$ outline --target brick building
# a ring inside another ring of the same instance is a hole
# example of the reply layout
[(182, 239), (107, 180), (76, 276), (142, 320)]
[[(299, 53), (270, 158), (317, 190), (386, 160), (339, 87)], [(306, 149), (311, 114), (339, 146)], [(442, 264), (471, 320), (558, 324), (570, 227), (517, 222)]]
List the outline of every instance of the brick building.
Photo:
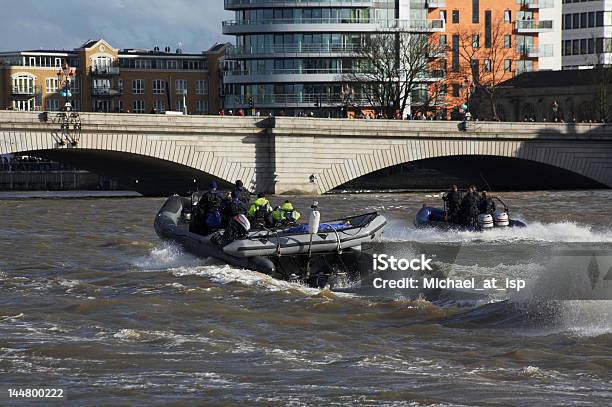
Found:
[(171, 110), (182, 111), (186, 110), (188, 114), (206, 114), (217, 113), (220, 107), (219, 62), (225, 52), (226, 44), (217, 44), (209, 50), (198, 54), (187, 54), (178, 49), (173, 51), (168, 47), (161, 51), (157, 46), (154, 50), (130, 49), (119, 50), (104, 40), (87, 41), (80, 47), (71, 51), (45, 50), (21, 51), (0, 53), (0, 109), (56, 111), (61, 109), (64, 99), (58, 94), (61, 86), (58, 72), (63, 64), (67, 63), (75, 71), (72, 86), (72, 103), (75, 110), (88, 111), (148, 113), (153, 110), (160, 112)]

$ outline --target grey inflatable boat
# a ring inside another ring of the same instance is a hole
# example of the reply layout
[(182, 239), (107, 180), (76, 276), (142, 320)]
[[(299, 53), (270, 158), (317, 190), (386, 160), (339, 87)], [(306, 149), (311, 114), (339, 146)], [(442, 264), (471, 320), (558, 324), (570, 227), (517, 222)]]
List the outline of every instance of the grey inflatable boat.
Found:
[[(247, 238), (231, 242), (223, 247), (213, 243), (215, 234), (219, 232), (204, 236), (189, 231), (191, 200), (176, 195), (169, 198), (158, 212), (154, 225), (156, 232), (160, 238), (179, 243), (186, 251), (201, 257), (212, 257), (235, 267), (266, 273), (282, 279), (294, 279), (306, 281), (309, 285), (321, 285), (320, 275), (324, 273), (328, 277), (342, 265), (350, 263), (353, 256), (357, 256), (363, 243), (380, 240), (387, 220), (377, 212), (320, 223), (319, 232), (311, 236), (308, 230), (308, 225), (298, 225), (282, 229), (249, 231)], [(313, 276), (317, 276), (314, 283)]]

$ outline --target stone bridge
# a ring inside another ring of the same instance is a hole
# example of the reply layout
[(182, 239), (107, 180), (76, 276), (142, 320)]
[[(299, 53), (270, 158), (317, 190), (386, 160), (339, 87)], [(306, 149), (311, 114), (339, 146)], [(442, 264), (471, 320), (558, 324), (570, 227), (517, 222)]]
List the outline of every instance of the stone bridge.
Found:
[[(458, 122), (358, 120), (278, 117), (268, 118), (80, 113), (81, 131), (70, 133), (79, 141), (74, 145), (61, 142), (62, 136), (54, 113), (1, 111), (0, 116), (0, 154), (14, 153), (34, 155), (68, 163), (114, 179), (130, 188), (149, 195), (156, 195), (205, 188), (208, 181), (215, 180), (224, 187), (240, 178), (253, 190), (275, 193), (325, 193), (363, 176), (406, 163), (428, 165), (473, 179), (485, 173), (494, 189), (513, 188), (537, 179), (546, 187), (612, 187), (612, 125), (534, 123), (502, 123), (482, 122), (472, 123), (464, 130)], [(310, 182), (311, 175), (315, 176), (315, 183)]]

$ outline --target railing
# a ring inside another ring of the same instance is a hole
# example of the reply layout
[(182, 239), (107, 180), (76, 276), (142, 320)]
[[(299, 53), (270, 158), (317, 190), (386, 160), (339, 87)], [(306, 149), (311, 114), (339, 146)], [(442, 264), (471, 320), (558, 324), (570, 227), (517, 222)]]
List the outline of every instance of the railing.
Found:
[(433, 30), (444, 29), (444, 20), (381, 20), (366, 18), (293, 18), (291, 19), (273, 19), (251, 20), (229, 20), (222, 23), (223, 27), (247, 26), (256, 25), (303, 24), (370, 24), (382, 29), (413, 30)]
[[(224, 75), (229, 77), (236, 76), (242, 77), (246, 76), (267, 75), (299, 75), (318, 74), (353, 75), (357, 77), (360, 75), (374, 75), (376, 74), (365, 70), (336, 69), (332, 68), (297, 68), (295, 69), (276, 69), (259, 71), (237, 70), (225, 71)], [(422, 80), (437, 80), (445, 77), (445, 70), (433, 70), (431, 71), (422, 73), (417, 75), (417, 79)]]
[(12, 93), (13, 95), (22, 96), (32, 96), (36, 95), (36, 87), (34, 86), (13, 86), (12, 89)]
[(304, 0), (224, 0), (224, 7), (227, 9), (235, 7), (248, 6), (277, 6), (287, 4), (295, 4), (299, 6), (319, 6), (324, 5), (337, 6), (341, 3), (352, 4), (358, 5), (359, 4), (374, 4), (377, 0)]
[(317, 54), (340, 53), (350, 53), (354, 54), (362, 51), (363, 47), (359, 45), (347, 44), (301, 44), (297, 45), (274, 45), (263, 47), (247, 47), (237, 46), (232, 48), (227, 51), (227, 55), (235, 56), (239, 55), (276, 54), (289, 53)]
[(92, 89), (92, 95), (95, 96), (119, 96), (122, 94), (122, 90), (123, 89), (104, 86), (93, 86)]
[(445, 0), (429, 0), (431, 1), (427, 1), (427, 7), (431, 9), (440, 8), (446, 8), (447, 6), (447, 4)]
[(544, 20), (540, 21), (536, 20), (516, 20), (516, 30), (548, 30), (553, 28), (553, 20)]
[(293, 93), (291, 94), (273, 94), (248, 96), (240, 95), (225, 95), (225, 101), (226, 105), (241, 106), (249, 105), (251, 97), (255, 107), (266, 105), (281, 105), (286, 106), (290, 105), (309, 104), (313, 106), (318, 105), (336, 106), (351, 105), (366, 105), (372, 103), (364, 97), (355, 97), (348, 99), (342, 95), (322, 94), (309, 94)]
[(516, 3), (528, 9), (551, 8), (555, 7), (554, 0), (517, 0)]
[(92, 66), (90, 69), (90, 73), (93, 75), (118, 75), (120, 72), (120, 68), (115, 66)]
[(554, 49), (552, 44), (545, 44), (538, 47), (534, 46), (527, 46), (521, 45), (517, 46), (517, 52), (526, 56), (529, 58), (552, 57), (554, 53)]

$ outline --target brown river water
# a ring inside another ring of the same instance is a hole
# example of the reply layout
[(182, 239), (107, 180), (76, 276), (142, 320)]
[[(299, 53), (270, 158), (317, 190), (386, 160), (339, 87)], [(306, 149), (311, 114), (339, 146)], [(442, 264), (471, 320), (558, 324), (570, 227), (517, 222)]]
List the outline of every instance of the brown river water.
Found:
[[(394, 298), (309, 288), (198, 259), (157, 238), (151, 223), (164, 200), (132, 197), (87, 199), (76, 193), (71, 196), (49, 194), (45, 200), (0, 194), (0, 405), (65, 405), (86, 406), (115, 405), (410, 406), (603, 406), (612, 404), (612, 302), (606, 299), (574, 301), (522, 302), (511, 294), (494, 297), (429, 299), (398, 295)], [(458, 244), (468, 249), (484, 243), (495, 260), (457, 268), (455, 275), (532, 276), (548, 272), (553, 289), (569, 289), (574, 283), (561, 263), (549, 271), (535, 257), (519, 261), (505, 254), (520, 246), (536, 253), (570, 242), (612, 246), (612, 191), (502, 193), (513, 210), (512, 214), (530, 225), (527, 229), (496, 231), (487, 234), (416, 230), (411, 222), (422, 203), (438, 204), (439, 198), (429, 193), (336, 195), (318, 197), (324, 219), (372, 211), (382, 212), (389, 221), (384, 238), (402, 244)], [(66, 398), (57, 401), (11, 400), (6, 394), (9, 388), (64, 388)], [(305, 215), (312, 198), (294, 200)]]

